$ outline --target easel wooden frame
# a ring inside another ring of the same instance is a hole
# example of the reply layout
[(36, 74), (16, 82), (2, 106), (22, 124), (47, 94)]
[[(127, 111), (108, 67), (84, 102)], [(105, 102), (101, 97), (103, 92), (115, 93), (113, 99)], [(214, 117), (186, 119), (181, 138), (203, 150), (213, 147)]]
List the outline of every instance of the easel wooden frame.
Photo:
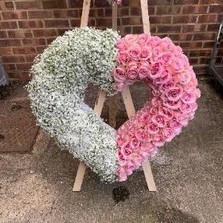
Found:
[[(149, 161), (147, 161), (142, 164), (142, 166), (146, 181), (149, 191), (157, 191), (154, 180), (151, 168)], [(128, 117), (132, 117), (135, 113), (135, 109), (129, 88), (128, 88), (122, 92), (122, 96)], [(150, 25), (148, 11), (148, 7), (147, 0), (140, 0), (141, 6), (143, 26), (144, 32), (150, 34)], [(76, 192), (81, 190), (81, 188), (83, 181), (86, 169), (86, 165), (82, 162), (80, 162), (75, 179), (73, 189)], [(83, 5), (81, 20), (81, 25), (79, 26), (83, 27), (87, 26), (88, 22), (90, 6), (91, 0), (84, 0)], [(102, 90), (100, 90), (96, 101), (95, 103), (94, 110), (100, 117), (106, 97), (106, 93)], [(111, 99), (114, 103), (110, 103), (109, 110), (109, 123), (115, 124), (115, 114), (116, 106), (112, 106), (111, 104), (115, 105), (115, 97), (114, 99)], [(117, 4), (113, 4), (112, 7), (112, 28), (117, 31)]]

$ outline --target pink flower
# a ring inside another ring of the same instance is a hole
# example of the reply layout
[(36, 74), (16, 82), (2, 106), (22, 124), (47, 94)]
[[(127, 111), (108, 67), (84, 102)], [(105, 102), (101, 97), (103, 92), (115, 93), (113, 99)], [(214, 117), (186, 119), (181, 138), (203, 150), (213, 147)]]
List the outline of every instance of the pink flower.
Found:
[(185, 68), (185, 61), (178, 58), (179, 57), (174, 57), (172, 60), (172, 61), (171, 65), (173, 69), (177, 72), (182, 72)]
[(159, 129), (157, 125), (152, 122), (150, 123), (146, 126), (146, 131), (147, 129), (148, 133), (153, 134), (157, 134), (159, 131)]
[(149, 42), (149, 45), (153, 48), (157, 46), (161, 43), (161, 41), (160, 37), (156, 36), (152, 36), (152, 37)]
[(136, 169), (136, 167), (134, 163), (130, 162), (128, 162), (125, 166), (125, 170), (127, 175), (131, 175), (134, 169)]
[(130, 145), (127, 143), (121, 147), (120, 151), (122, 155), (124, 158), (125, 160), (133, 151), (133, 150), (131, 146), (132, 145)]
[(142, 79), (146, 78), (149, 74), (150, 70), (149, 71), (149, 66), (150, 66), (148, 62), (141, 62), (141, 64), (138, 69), (138, 74), (140, 79)]
[(146, 60), (150, 59), (152, 55), (152, 51), (151, 47), (147, 46), (142, 46), (140, 55), (140, 59), (142, 60)]
[(160, 63), (156, 63), (153, 65), (152, 66), (150, 74), (150, 78), (152, 79), (156, 79), (160, 77), (161, 77), (162, 74), (164, 70), (163, 69), (162, 65)]
[(199, 98), (201, 97), (201, 92), (198, 88), (197, 90), (196, 88), (195, 93), (198, 99)]
[(123, 40), (122, 38), (120, 39), (116, 42), (116, 48), (117, 48), (121, 51), (126, 49), (124, 38)]
[(165, 70), (163, 70), (160, 76), (156, 78), (155, 78), (154, 82), (157, 84), (164, 84), (170, 80), (171, 79), (171, 75), (169, 70), (167, 69)]
[(135, 136), (137, 140), (141, 142), (148, 141), (149, 139), (148, 140), (148, 135), (147, 135), (145, 130), (143, 129), (138, 129), (138, 131), (136, 131)]
[(130, 62), (128, 65), (127, 70), (127, 74), (129, 79), (135, 80), (137, 78), (138, 74), (138, 66), (136, 62)]
[(122, 151), (117, 151), (116, 153), (116, 157), (120, 165), (122, 166), (126, 164), (126, 160), (125, 156), (120, 152)]
[(162, 50), (160, 46), (155, 46), (157, 47), (152, 48), (152, 59), (154, 62), (158, 62), (157, 61), (163, 54)]
[[(156, 115), (159, 111), (159, 108), (154, 106), (150, 108), (149, 110), (149, 114), (152, 116)], [(154, 104), (159, 102), (157, 100), (153, 100), (154, 105), (156, 105)]]
[(115, 90), (119, 91), (123, 91), (126, 87), (128, 85), (123, 82), (116, 82), (114, 86)]
[(130, 60), (130, 59), (129, 55), (127, 51), (120, 51), (122, 52), (118, 53), (117, 59), (119, 63), (122, 63), (123, 65), (127, 65)]
[(164, 136), (165, 141), (169, 142), (173, 139), (175, 135), (174, 131), (170, 128), (164, 128), (162, 132), (163, 138)]
[(126, 78), (126, 71), (124, 67), (120, 66), (118, 67), (114, 70), (113, 74), (115, 81), (119, 82), (123, 82)]
[(144, 33), (145, 34), (140, 34), (138, 37), (138, 42), (141, 47), (145, 46), (146, 45), (147, 45), (151, 38), (152, 37), (148, 34)]
[(181, 55), (183, 52), (182, 48), (180, 46), (176, 46), (175, 45), (174, 50), (176, 53)]
[(162, 116), (158, 114), (156, 115), (154, 115), (151, 119), (151, 120), (157, 127), (161, 128), (165, 127), (166, 123), (164, 116)]
[(164, 64), (170, 64), (172, 61), (173, 56), (171, 52), (165, 52), (167, 53), (163, 53), (160, 59), (161, 59)]
[(151, 117), (150, 113), (146, 112), (143, 112), (140, 117), (140, 120), (144, 121), (142, 122), (146, 122), (150, 121)]
[(196, 92), (184, 92), (181, 98), (182, 102), (190, 104), (191, 103), (195, 103), (196, 101), (197, 96), (196, 98)]
[(168, 50), (168, 51), (172, 49), (174, 46), (173, 42), (172, 41), (169, 37), (165, 37), (163, 38), (162, 39), (162, 47), (164, 50)]
[(187, 71), (185, 70), (179, 73), (178, 74), (178, 79), (180, 83), (184, 85), (188, 84), (191, 80), (192, 79), (191, 75), (192, 74)]
[(173, 118), (173, 111), (165, 107), (161, 107), (160, 111), (159, 109), (159, 114), (165, 117), (165, 119), (170, 120)]
[(134, 60), (138, 60), (140, 57), (141, 51), (141, 47), (137, 44), (135, 44), (131, 46), (128, 48), (128, 53), (131, 59), (132, 58)]
[(137, 149), (140, 145), (140, 141), (136, 138), (132, 138), (131, 142), (130, 143), (131, 148), (133, 149)]
[(129, 34), (127, 35), (123, 38), (123, 39), (127, 45), (125, 46), (129, 46), (128, 47), (137, 42), (138, 38), (138, 35), (133, 34)]
[(167, 96), (168, 100), (173, 101), (177, 101), (182, 97), (183, 89), (180, 87), (172, 87), (168, 89), (166, 93), (166, 98)]
[(167, 82), (162, 84), (160, 87), (160, 91), (165, 94), (168, 90), (169, 89), (174, 87), (175, 86), (175, 82), (172, 80), (171, 80), (167, 81)]
[(127, 179), (127, 175), (126, 170), (122, 167), (121, 167), (117, 170), (116, 174), (118, 177), (118, 181), (121, 182), (128, 180)]
[(176, 117), (178, 118), (176, 118), (179, 123), (185, 127), (188, 125), (188, 120), (189, 122), (188, 115), (182, 114), (178, 116)]
[(159, 147), (163, 146), (165, 142), (163, 138), (160, 134), (156, 134), (158, 135), (154, 135), (153, 140), (153, 145)]
[(174, 110), (178, 110), (176, 109), (180, 108), (181, 104), (180, 100), (176, 101), (165, 100), (163, 103), (163, 105), (170, 109)]
[(173, 119), (169, 121), (168, 125), (170, 129), (176, 133), (174, 134), (178, 134), (177, 135), (181, 132), (182, 126), (176, 119), (177, 118), (173, 118)]

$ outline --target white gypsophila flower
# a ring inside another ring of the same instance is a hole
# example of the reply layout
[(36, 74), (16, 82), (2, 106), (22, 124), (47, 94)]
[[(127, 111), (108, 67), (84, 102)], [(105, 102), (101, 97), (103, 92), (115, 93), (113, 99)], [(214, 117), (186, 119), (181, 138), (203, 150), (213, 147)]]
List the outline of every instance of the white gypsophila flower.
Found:
[(104, 180), (110, 182), (115, 181), (115, 173), (117, 165), (115, 154), (116, 153), (115, 130), (102, 121), (103, 120), (95, 114), (93, 110), (83, 103), (84, 92), (89, 82), (99, 86), (109, 94), (113, 94), (113, 80), (111, 74), (116, 65), (116, 52), (115, 43), (119, 37), (118, 33), (109, 29), (102, 31), (91, 28), (75, 28), (74, 30), (68, 31), (61, 37), (59, 37), (40, 55), (34, 60), (34, 64), (31, 69), (32, 80), (27, 87), (31, 101), (31, 106), (40, 126), (53, 137), (55, 137), (60, 145), (71, 153), (77, 158), (84, 162)]

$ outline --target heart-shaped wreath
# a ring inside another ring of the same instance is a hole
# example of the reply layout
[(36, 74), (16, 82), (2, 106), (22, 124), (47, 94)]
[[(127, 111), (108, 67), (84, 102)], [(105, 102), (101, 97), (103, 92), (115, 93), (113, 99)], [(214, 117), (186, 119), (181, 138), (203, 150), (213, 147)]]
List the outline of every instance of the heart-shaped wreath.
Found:
[[(62, 148), (68, 149), (74, 156), (84, 162), (105, 181), (109, 182), (126, 180), (128, 176), (150, 157), (155, 155), (158, 147), (163, 146), (165, 142), (170, 142), (175, 136), (181, 132), (182, 127), (187, 126), (189, 120), (193, 119), (197, 107), (196, 100), (200, 95), (195, 74), (181, 48), (177, 46), (168, 38), (161, 38), (147, 34), (135, 35), (128, 35), (121, 39), (117, 32), (109, 29), (102, 31), (91, 28), (77, 28), (65, 33), (62, 37), (58, 37), (42, 54), (37, 57), (31, 70), (33, 78), (27, 87), (31, 101), (32, 109), (37, 118), (39, 125), (52, 136), (56, 138)], [(149, 102), (139, 111), (116, 131), (108, 125), (88, 106), (83, 102), (85, 89), (90, 82), (99, 86), (110, 95), (122, 90), (136, 81), (144, 80), (152, 90), (153, 99)]]

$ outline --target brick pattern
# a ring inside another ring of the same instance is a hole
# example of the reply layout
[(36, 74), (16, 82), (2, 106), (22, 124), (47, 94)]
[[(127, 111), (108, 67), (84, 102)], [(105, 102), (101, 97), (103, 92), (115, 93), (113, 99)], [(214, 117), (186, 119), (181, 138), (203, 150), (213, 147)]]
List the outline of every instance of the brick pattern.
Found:
[[(29, 79), (29, 70), (36, 55), (42, 52), (58, 35), (62, 35), (65, 31), (73, 28), (79, 26), (83, 0), (0, 0), (0, 56), (2, 56), (5, 67), (11, 78), (25, 80)], [(180, 45), (184, 50), (185, 54), (189, 57), (191, 62), (198, 74), (204, 74), (211, 54), (219, 24), (223, 17), (223, 0), (148, 0), (151, 25), (151, 31), (153, 35), (158, 35), (162, 37), (169, 36), (175, 43)], [(142, 33), (142, 24), (141, 13), (139, 5), (139, 0), (123, 0), (123, 4), (118, 9), (118, 27), (122, 35), (130, 33)], [(105, 0), (92, 0), (89, 22), (89, 25), (104, 29), (111, 26), (112, 9)]]

